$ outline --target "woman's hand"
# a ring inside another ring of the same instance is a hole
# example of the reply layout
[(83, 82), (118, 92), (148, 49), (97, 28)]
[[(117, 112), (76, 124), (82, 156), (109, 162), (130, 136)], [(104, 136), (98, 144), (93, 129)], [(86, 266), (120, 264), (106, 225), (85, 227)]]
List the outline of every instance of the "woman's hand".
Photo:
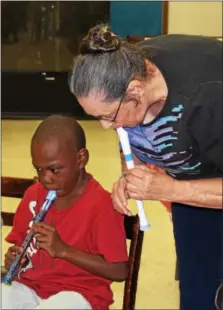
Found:
[(126, 171), (125, 176), (120, 178), (117, 182), (113, 185), (112, 196), (114, 207), (117, 211), (123, 214), (131, 215), (130, 211), (127, 207), (127, 200), (130, 198), (137, 200), (163, 200), (170, 201), (173, 196), (175, 181), (173, 178), (163, 173), (149, 168), (144, 165), (138, 165), (134, 168)]
[(112, 198), (114, 207), (119, 213), (131, 216), (131, 212), (127, 207), (127, 202), (129, 198), (126, 189), (127, 191), (127, 182), (124, 176), (123, 176), (119, 178), (119, 180), (115, 183), (113, 185), (112, 194)]
[(173, 195), (175, 182), (176, 182), (173, 178), (163, 173), (149, 168), (143, 165), (139, 165), (132, 169), (127, 171), (125, 178), (126, 182), (126, 187), (127, 195), (131, 198), (137, 200), (164, 200), (168, 201)]

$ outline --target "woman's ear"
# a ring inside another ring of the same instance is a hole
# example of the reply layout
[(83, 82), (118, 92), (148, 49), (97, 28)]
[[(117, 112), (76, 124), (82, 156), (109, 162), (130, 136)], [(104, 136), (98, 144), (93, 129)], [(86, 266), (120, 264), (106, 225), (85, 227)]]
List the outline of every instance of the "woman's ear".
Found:
[(151, 62), (147, 59), (145, 59), (145, 64), (148, 78), (149, 77), (151, 77), (155, 75), (157, 71), (157, 67)]
[(129, 84), (128, 89), (127, 87), (127, 92), (129, 96), (137, 97), (141, 95), (143, 88), (143, 81), (138, 79), (133, 79)]
[(79, 150), (77, 157), (78, 165), (80, 169), (86, 168), (84, 167), (87, 165), (89, 158), (89, 153), (87, 149), (85, 148), (83, 148)]

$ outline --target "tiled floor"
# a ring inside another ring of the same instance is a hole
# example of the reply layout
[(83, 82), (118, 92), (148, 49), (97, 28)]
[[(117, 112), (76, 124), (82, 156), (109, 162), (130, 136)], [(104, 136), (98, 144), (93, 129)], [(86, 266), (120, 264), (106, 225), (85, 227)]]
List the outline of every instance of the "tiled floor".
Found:
[[(145, 203), (146, 212), (152, 226), (151, 230), (145, 233), (145, 235), (139, 279), (136, 305), (136, 309), (149, 309), (153, 310), (158, 309), (178, 309), (178, 283), (174, 281), (175, 263), (175, 253), (172, 226), (169, 216), (160, 203), (152, 201)], [(30, 139), (39, 121), (2, 120), (2, 175), (7, 176), (33, 177), (35, 173), (32, 167), (30, 156)], [(88, 171), (92, 173), (101, 183), (106, 189), (110, 190), (114, 181), (116, 180), (120, 173), (120, 169), (117, 138), (114, 132), (103, 130), (96, 121), (82, 121), (81, 123), (85, 130), (87, 138), (87, 145), (90, 152), (90, 160), (88, 166)], [(113, 286), (115, 301), (111, 309), (120, 309), (122, 304), (123, 284), (118, 283), (114, 283)], [(15, 211), (18, 201), (15, 199), (10, 199), (2, 198), (2, 210)], [(3, 240), (2, 249), (2, 258), (8, 245)], [(7, 228), (3, 227), (2, 239), (7, 234)], [(130, 202), (131, 209), (136, 211), (134, 202)]]

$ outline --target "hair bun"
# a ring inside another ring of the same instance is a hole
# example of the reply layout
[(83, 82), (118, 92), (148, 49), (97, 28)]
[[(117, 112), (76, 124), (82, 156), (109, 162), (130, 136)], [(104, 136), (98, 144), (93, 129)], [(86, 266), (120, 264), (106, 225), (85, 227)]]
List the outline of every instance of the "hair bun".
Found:
[(80, 53), (83, 54), (101, 53), (106, 52), (112, 52), (118, 50), (121, 44), (121, 39), (110, 31), (108, 25), (101, 24), (103, 25), (98, 25), (90, 29), (87, 36), (82, 40), (80, 47)]

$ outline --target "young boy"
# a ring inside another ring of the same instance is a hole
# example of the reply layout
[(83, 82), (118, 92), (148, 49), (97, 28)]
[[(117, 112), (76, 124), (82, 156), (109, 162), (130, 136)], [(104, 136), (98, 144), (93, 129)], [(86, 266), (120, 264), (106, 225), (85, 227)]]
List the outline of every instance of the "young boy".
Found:
[[(5, 240), (15, 245), (9, 248), (5, 256), (5, 268), (8, 269), (15, 256), (19, 251), (28, 230), (32, 229), (36, 235), (21, 262), (19, 270), (10, 287), (2, 283), (2, 309), (108, 309), (113, 300), (110, 286), (112, 281), (122, 281), (126, 279), (128, 271), (128, 261), (123, 216), (114, 210), (110, 194), (101, 187), (94, 178), (85, 171), (85, 167), (88, 161), (88, 152), (86, 148), (84, 131), (78, 123), (71, 117), (56, 115), (47, 118), (39, 125), (31, 141), (31, 153), (33, 165), (37, 171), (40, 182), (30, 187), (26, 192), (23, 199), (19, 205), (15, 215), (13, 228)], [(56, 190), (57, 198), (46, 215), (44, 222), (32, 226), (32, 219), (38, 212), (49, 190)]]

